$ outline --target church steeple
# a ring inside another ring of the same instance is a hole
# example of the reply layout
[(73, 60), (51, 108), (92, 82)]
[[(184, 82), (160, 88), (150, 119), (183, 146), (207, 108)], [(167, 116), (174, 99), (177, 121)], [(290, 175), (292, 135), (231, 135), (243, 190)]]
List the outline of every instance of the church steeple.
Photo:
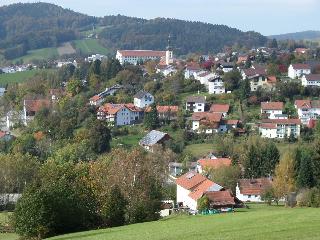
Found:
[(173, 54), (171, 46), (170, 47), (171, 41), (171, 36), (169, 33), (168, 40), (168, 44), (166, 50), (166, 65), (169, 65), (173, 63)]

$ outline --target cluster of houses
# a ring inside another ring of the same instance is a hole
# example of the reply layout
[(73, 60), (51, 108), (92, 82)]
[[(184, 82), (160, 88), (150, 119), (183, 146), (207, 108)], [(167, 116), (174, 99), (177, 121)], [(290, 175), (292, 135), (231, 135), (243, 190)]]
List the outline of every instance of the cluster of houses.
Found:
[(36, 68), (36, 66), (30, 64), (26, 64), (24, 65), (16, 65), (1, 67), (0, 69), (0, 73), (8, 74), (12, 73), (21, 72), (27, 71), (31, 69)]
[[(219, 168), (223, 166), (227, 167), (231, 166), (231, 158), (222, 158), (210, 157), (206, 159), (199, 159), (197, 162), (191, 163), (187, 166), (188, 172), (182, 175), (183, 171), (178, 163), (171, 163), (169, 165), (171, 177), (176, 185), (176, 200), (179, 208), (186, 208), (192, 211), (197, 211), (198, 207), (199, 199), (205, 196), (209, 199), (209, 208), (221, 210), (227, 208), (243, 207), (244, 202), (263, 202), (261, 197), (266, 190), (272, 186), (272, 178), (246, 179), (239, 179), (237, 183), (235, 195), (228, 189), (215, 182), (210, 180), (206, 177), (211, 169), (219, 170)], [(214, 179), (213, 175), (210, 179)]]

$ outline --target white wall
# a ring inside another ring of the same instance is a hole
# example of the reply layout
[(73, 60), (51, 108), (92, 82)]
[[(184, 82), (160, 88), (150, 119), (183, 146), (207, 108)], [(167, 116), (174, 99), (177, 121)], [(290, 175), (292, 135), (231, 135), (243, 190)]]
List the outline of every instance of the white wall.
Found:
[(247, 202), (263, 202), (260, 195), (244, 195), (240, 193), (240, 190), (238, 185), (237, 184), (236, 191), (236, 196), (240, 201)]

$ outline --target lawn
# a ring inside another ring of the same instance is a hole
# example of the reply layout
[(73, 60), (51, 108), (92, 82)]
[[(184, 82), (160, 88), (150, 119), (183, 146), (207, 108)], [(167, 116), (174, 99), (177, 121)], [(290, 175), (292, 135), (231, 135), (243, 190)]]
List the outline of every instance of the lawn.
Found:
[(198, 159), (206, 156), (211, 152), (214, 150), (214, 144), (210, 144), (205, 143), (201, 144), (197, 144), (187, 145), (184, 151), (190, 153), (195, 157)]
[(28, 51), (27, 55), (21, 57), (13, 60), (14, 61), (12, 62), (21, 60), (25, 63), (29, 63), (33, 61), (31, 60), (40, 60), (53, 59), (58, 57), (59, 55), (57, 49), (58, 48), (43, 48), (41, 49), (40, 49)]
[(74, 45), (77, 50), (80, 50), (82, 54), (88, 54), (86, 55), (93, 54), (102, 54), (106, 55), (111, 52), (106, 48), (101, 45), (97, 39), (84, 39), (82, 40), (77, 40), (73, 41)]
[(40, 71), (46, 71), (44, 70), (35, 69), (33, 70), (21, 72), (12, 73), (8, 74), (0, 74), (0, 85), (2, 85), (10, 83), (18, 83), (23, 82), (27, 80), (32, 77), (38, 73), (42, 72)]
[[(16, 240), (18, 239), (18, 235), (13, 233), (0, 233), (0, 240)], [(10, 213), (4, 212), (0, 212), (0, 225), (5, 224), (7, 221), (8, 223), (8, 217)]]
[(307, 240), (314, 240), (319, 239), (320, 233), (320, 223), (319, 219), (320, 209), (304, 208), (293, 208), (295, 209), (274, 206), (270, 207), (263, 205), (251, 205), (251, 209), (242, 209), (234, 213), (209, 216), (173, 216), (159, 221), (132, 225), (117, 228), (91, 231), (60, 236), (53, 238), (49, 240), (69, 240), (73, 239), (86, 240), (114, 240), (118, 239), (125, 240), (178, 240), (182, 239), (187, 240), (191, 239), (204, 240), (214, 239), (219, 240), (273, 240), (277, 239), (286, 240), (292, 239)]

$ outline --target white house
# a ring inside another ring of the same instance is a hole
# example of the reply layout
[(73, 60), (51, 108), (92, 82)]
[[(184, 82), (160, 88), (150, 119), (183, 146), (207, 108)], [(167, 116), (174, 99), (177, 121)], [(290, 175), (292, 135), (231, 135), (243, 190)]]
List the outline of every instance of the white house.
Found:
[(209, 80), (212, 79), (216, 78), (217, 76), (217, 75), (208, 71), (202, 70), (204, 71), (195, 72), (194, 74), (194, 78), (199, 81), (200, 81), (200, 83), (204, 85), (208, 88), (209, 86)]
[(93, 55), (92, 55), (85, 59), (85, 61), (89, 62), (93, 62), (97, 60), (102, 61), (103, 59), (107, 59), (108, 58), (104, 55), (100, 54), (95, 54)]
[(154, 96), (151, 94), (147, 92), (143, 91), (139, 91), (135, 96), (134, 94), (134, 105), (139, 108), (145, 108), (149, 106), (154, 103)]
[(290, 135), (292, 135), (296, 138), (300, 136), (301, 124), (301, 123), (300, 119), (263, 119), (262, 122), (259, 127), (259, 132), (262, 138), (268, 138), (277, 139), (275, 138), (281, 139), (290, 137)]
[(192, 121), (192, 130), (197, 132), (199, 133), (204, 132), (208, 134), (215, 133), (224, 133), (228, 131), (225, 121), (222, 120), (222, 113), (201, 112), (194, 112), (191, 119)]
[(104, 121), (105, 121), (111, 126), (118, 126), (131, 125), (137, 123), (141, 121), (143, 115), (143, 111), (132, 104), (118, 104), (106, 103), (106, 104), (100, 107), (99, 108), (97, 112), (97, 119)]
[(209, 79), (208, 82), (209, 93), (212, 94), (221, 94), (225, 93), (225, 88), (224, 83), (221, 77), (219, 76), (215, 76), (217, 77), (211, 78)]
[(168, 76), (175, 74), (177, 71), (177, 70), (174, 66), (170, 65), (158, 65), (156, 68), (156, 72), (159, 73), (163, 74), (165, 77)]
[(116, 58), (122, 65), (126, 63), (130, 63), (131, 64), (136, 65), (140, 62), (144, 62), (150, 60), (158, 60), (165, 59), (167, 65), (171, 64), (173, 61), (172, 62), (173, 56), (173, 52), (168, 50), (169, 51), (163, 51), (143, 50), (118, 50), (116, 56)]
[(197, 211), (197, 203), (198, 199), (202, 197), (205, 192), (215, 192), (223, 190), (223, 187), (209, 180), (205, 177), (195, 172), (188, 172), (182, 176), (177, 179), (176, 180), (177, 189), (176, 194), (176, 198), (177, 202), (180, 207), (186, 207), (192, 210)]
[(270, 119), (274, 119), (279, 118), (278, 116), (283, 114), (284, 103), (282, 102), (261, 102), (261, 115), (262, 115)]
[(312, 74), (311, 73), (311, 67), (307, 64), (291, 64), (288, 69), (288, 76), (292, 79), (294, 79), (302, 77), (304, 75)]
[(240, 201), (247, 202), (264, 202), (261, 200), (261, 196), (264, 192), (264, 191), (272, 186), (272, 180), (268, 178), (260, 178), (258, 179), (240, 179), (237, 184), (236, 189), (236, 196)]
[(217, 64), (219, 65), (219, 69), (220, 69), (225, 73), (232, 71), (234, 69), (235, 65), (233, 62), (227, 62), (221, 61)]
[(298, 115), (300, 120), (301, 120), (302, 124), (307, 125), (310, 121), (312, 119), (319, 119), (320, 115), (320, 100), (296, 100), (295, 103), (295, 107), (297, 110)]
[(302, 86), (306, 87), (311, 86), (318, 86), (319, 88), (320, 84), (320, 74), (309, 74), (307, 75), (303, 75), (301, 79), (302, 85)]
[(190, 96), (186, 98), (186, 111), (195, 112), (203, 112), (205, 111), (206, 99), (204, 96)]

